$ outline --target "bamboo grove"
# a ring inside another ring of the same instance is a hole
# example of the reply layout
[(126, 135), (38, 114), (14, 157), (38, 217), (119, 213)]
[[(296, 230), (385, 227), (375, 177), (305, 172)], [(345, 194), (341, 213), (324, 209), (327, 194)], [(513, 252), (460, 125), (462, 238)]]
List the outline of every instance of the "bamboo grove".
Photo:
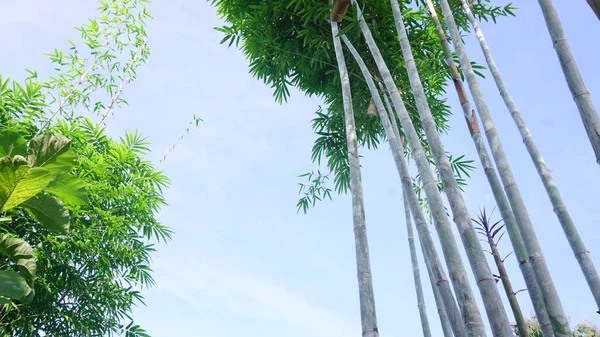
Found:
[[(517, 321), (516, 334), (529, 337), (531, 330), (524, 318), (496, 247), (497, 233), (505, 229), (520, 267), (541, 333), (546, 337), (574, 336), (552, 278), (553, 271), (549, 269), (526, 204), (513, 174), (513, 167), (495, 126), (494, 117), (504, 112), (490, 109), (479, 82), (484, 66), (471, 62), (461, 35), (475, 33), (498, 91), (484, 93), (490, 95), (499, 94), (512, 118), (541, 181), (596, 304), (600, 309), (600, 278), (583, 240), (578, 231), (569, 211), (517, 104), (510, 95), (478, 21), (499, 20), (514, 13), (512, 4), (494, 5), (488, 0), (396, 0), (384, 1), (335, 0), (328, 2), (303, 0), (275, 1), (251, 0), (212, 0), (226, 25), (216, 28), (224, 34), (223, 43), (240, 48), (249, 60), (251, 74), (272, 87), (277, 102), (287, 100), (291, 86), (308, 95), (321, 97), (325, 105), (317, 111), (312, 126), (317, 135), (311, 160), (319, 164), (323, 159), (332, 175), (336, 193), (351, 193), (362, 328), (362, 336), (379, 337), (369, 254), (359, 150), (378, 148), (387, 139), (403, 191), (405, 219), (423, 336), (431, 336), (423, 295), (424, 288), (416, 254), (423, 254), (425, 276), (432, 289), (444, 336), (515, 336), (509, 315)], [(485, 212), (472, 221), (463, 196), (465, 180), (475, 165), (446, 151), (440, 135), (449, 131), (448, 118), (452, 113), (443, 96), (457, 94), (466, 123), (452, 132), (469, 132), (501, 217), (500, 221), (492, 223)], [(600, 162), (600, 119), (570, 49), (557, 12), (551, 0), (539, 0), (539, 5), (568, 86), (572, 94), (596, 161)], [(297, 206), (305, 212), (318, 201), (332, 194), (326, 183), (328, 176), (320, 172), (301, 175), (309, 178), (309, 186), (302, 185), (303, 197)], [(484, 253), (480, 235), (495, 253), (494, 258), (511, 307), (505, 308), (496, 281)], [(408, 159), (414, 160), (417, 172), (410, 175)], [(477, 285), (469, 284), (469, 272), (475, 277)], [(597, 13), (597, 2), (588, 1), (592, 9)], [(430, 222), (435, 230), (437, 238), (429, 232)], [(482, 308), (474, 299), (481, 296)], [(459, 237), (454, 236), (453, 226), (458, 229)], [(423, 250), (417, 252), (416, 239)], [(451, 82), (455, 90), (446, 91)], [(433, 244), (438, 239), (441, 251)]]

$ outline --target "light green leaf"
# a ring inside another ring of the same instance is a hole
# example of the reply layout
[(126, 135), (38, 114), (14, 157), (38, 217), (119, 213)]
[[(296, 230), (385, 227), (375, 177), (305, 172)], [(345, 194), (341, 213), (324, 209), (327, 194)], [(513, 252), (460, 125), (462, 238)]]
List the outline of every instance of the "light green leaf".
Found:
[(68, 211), (64, 208), (64, 204), (57, 198), (50, 195), (40, 194), (28, 200), (21, 205), (32, 214), (31, 215), (45, 227), (51, 230), (55, 230), (64, 233), (69, 229), (69, 220), (70, 220)]
[(0, 162), (0, 210), (5, 211), (17, 206), (42, 191), (48, 184), (51, 180), (52, 176), (48, 170), (44, 168), (30, 168), (27, 166), (21, 166), (16, 168), (11, 164), (4, 162)]
[(27, 242), (20, 238), (15, 238), (5, 234), (0, 239), (0, 253), (4, 254), (12, 261), (16, 263), (17, 267), (25, 277), (27, 279), (31, 282), (34, 278), (36, 273), (36, 263), (33, 250)]
[(0, 218), (0, 224), (4, 224), (9, 223), (12, 221), (12, 218), (6, 217), (2, 218)]
[(17, 300), (21, 299), (28, 295), (31, 291), (31, 289), (24, 278), (16, 272), (12, 271), (0, 270), (0, 296), (7, 297)]
[(30, 147), (31, 153), (28, 158), (32, 167), (44, 167), (56, 173), (61, 172), (69, 172), (75, 165), (76, 161), (76, 157), (70, 148), (70, 140), (61, 135), (55, 135), (46, 134), (42, 135), (39, 135), (33, 138), (30, 143)]
[(54, 195), (60, 199), (64, 203), (70, 205), (85, 205), (90, 202), (86, 193), (86, 184), (80, 179), (73, 175), (67, 174), (60, 174), (52, 181), (51, 181), (45, 189), (45, 191)]
[(12, 302), (10, 298), (0, 296), (0, 306), (7, 304), (10, 304)]
[(25, 139), (21, 135), (15, 131), (9, 129), (5, 129), (0, 132), (0, 157), (18, 155), (27, 156), (27, 143)]

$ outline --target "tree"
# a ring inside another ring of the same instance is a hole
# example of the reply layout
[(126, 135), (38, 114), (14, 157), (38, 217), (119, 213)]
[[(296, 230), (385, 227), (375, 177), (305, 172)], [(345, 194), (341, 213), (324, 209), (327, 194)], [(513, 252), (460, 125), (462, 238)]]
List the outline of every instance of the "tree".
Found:
[(34, 137), (28, 145), (25, 139), (15, 131), (3, 128), (0, 133), (0, 210), (6, 217), (0, 219), (3, 233), (0, 237), (0, 253), (4, 255), (0, 276), (3, 280), (0, 284), (0, 305), (12, 305), (11, 300), (17, 300), (23, 303), (30, 303), (34, 298), (33, 286), (37, 268), (33, 248), (25, 240), (11, 233), (13, 220), (10, 215), (22, 209), (48, 230), (66, 233), (69, 227), (69, 213), (58, 196), (74, 205), (82, 205), (87, 202), (81, 182), (69, 173), (74, 167), (74, 159), (69, 140), (59, 135), (42, 135)]
[[(49, 56), (58, 73), (46, 80), (38, 80), (37, 72), (29, 71), (30, 77), (21, 84), (8, 80), (0, 81), (0, 129), (14, 129), (28, 141), (50, 134), (70, 138), (75, 164), (72, 174), (86, 185), (90, 204), (74, 205), (64, 200), (71, 217), (69, 235), (58, 235), (42, 226), (26, 210), (14, 209), (11, 213), (10, 229), (14, 236), (24, 238), (35, 250), (37, 277), (33, 286), (35, 297), (31, 303), (13, 303), (2, 307), (0, 314), (0, 336), (37, 336), (39, 332), (49, 336), (115, 336), (139, 337), (148, 335), (131, 318), (132, 306), (144, 302), (140, 290), (153, 284), (150, 262), (155, 242), (167, 242), (172, 232), (156, 220), (156, 213), (165, 203), (162, 192), (169, 180), (154, 168), (154, 164), (144, 160), (148, 143), (138, 132), (128, 133), (118, 141), (106, 136), (101, 126), (120, 104), (126, 104), (122, 91), (135, 77), (137, 68), (145, 62), (149, 52), (146, 40), (145, 24), (150, 15), (145, 6), (148, 0), (100, 1), (99, 16), (77, 28), (82, 35), (82, 44), (70, 41), (71, 47), (67, 52), (56, 50)], [(97, 123), (92, 122), (86, 113), (99, 118)]]
[(404, 154), (403, 138), (399, 132), (395, 114), (382, 87), (381, 91), (385, 100), (385, 107), (382, 101), (381, 96), (376, 87), (372, 77), (362, 58), (346, 36), (342, 36), (343, 40), (358, 64), (366, 81), (386, 133), (402, 185), (405, 197), (407, 197), (409, 206), (414, 219), (428, 269), (438, 289), (449, 322), (456, 337), (466, 336), (465, 325), (458, 308), (447, 277), (441, 263), (430, 233), (416, 192), (413, 186), (413, 181), (410, 176)]
[(591, 290), (600, 312), (600, 277), (592, 260), (589, 252), (586, 248), (584, 243), (565, 204), (550, 170), (547, 166), (522, 116), (505, 85), (502, 77), (496, 65), (489, 47), (479, 26), (472, 13), (469, 5), (466, 0), (462, 1), (464, 10), (476, 34), (490, 70), (497, 86), (498, 90), (511, 114), (526, 147), (542, 181), (545, 189), (560, 223), (587, 282)]
[(484, 126), (485, 133), (492, 150), (492, 154), (518, 225), (540, 289), (556, 336), (567, 336), (570, 332), (566, 316), (547, 266), (545, 259), (522, 197), (513, 175), (489, 110), (465, 49), (453, 16), (452, 11), (447, 0), (440, 0), (441, 7), (446, 23), (450, 30), (450, 35), (457, 53), (478, 112)]
[[(318, 110), (312, 124), (313, 129), (317, 135), (313, 148), (312, 161), (320, 165), (323, 160), (331, 174), (335, 191), (341, 193), (348, 192), (349, 181), (341, 89), (329, 79), (330, 73), (337, 73), (334, 51), (329, 34), (329, 25), (326, 20), (329, 16), (330, 8), (326, 3), (303, 0), (258, 2), (244, 0), (211, 0), (217, 12), (227, 23), (217, 29), (224, 34), (222, 43), (239, 47), (249, 61), (251, 74), (273, 88), (276, 101), (283, 102), (289, 96), (289, 87), (293, 86), (309, 96), (316, 95), (323, 99), (325, 106)], [(413, 12), (407, 22), (409, 35), (415, 54), (420, 56), (418, 66), (437, 127), (440, 131), (448, 131), (447, 118), (450, 112), (443, 98), (447, 79), (441, 50), (431, 32), (431, 23), (425, 11)], [(430, 154), (410, 91), (407, 72), (400, 66), (403, 61), (397, 50), (393, 19), (387, 2), (374, 2), (369, 4), (366, 20), (379, 28), (374, 36), (387, 63), (394, 66), (392, 73), (398, 87), (407, 98), (406, 104), (429, 158)], [(353, 80), (351, 83), (359, 146), (375, 150), (384, 138), (384, 132), (378, 119), (363, 112), (367, 111), (371, 96), (355, 64), (348, 64), (348, 73)], [(354, 28), (357, 24), (350, 19), (343, 22), (342, 31), (351, 41), (360, 41), (360, 31)], [(505, 15), (503, 9), (488, 5), (486, 0), (478, 10), (478, 14), (484, 17)], [(375, 73), (377, 68), (370, 58), (365, 43), (357, 42), (356, 46), (371, 72)], [(312, 205), (309, 199), (301, 199), (299, 209)], [(346, 17), (356, 16), (351, 8)], [(463, 17), (463, 27), (467, 27), (467, 20)]]
[[(417, 103), (417, 107), (426, 136), (431, 148), (436, 165), (441, 173), (442, 183), (452, 210), (454, 222), (457, 226), (473, 272), (478, 281), (477, 284), (482, 295), (487, 315), (491, 325), (492, 333), (496, 336), (504, 336), (508, 337), (512, 335), (508, 319), (498, 291), (493, 279), (482, 248), (470, 219), (467, 208), (458, 184), (452, 171), (451, 164), (447, 156), (439, 134), (435, 128), (432, 115), (428, 105), (409, 41), (401, 11), (397, 0), (391, 0), (392, 8), (405, 65), (409, 74), (409, 79), (413, 94)], [(404, 129), (410, 134), (410, 128), (403, 125)], [(407, 136), (410, 144), (411, 137)], [(433, 200), (428, 194), (429, 200)], [(405, 13), (410, 12), (406, 9)]]
[[(436, 9), (431, 0), (426, 0), (431, 17), (434, 22), (439, 39), (442, 46), (449, 71), (455, 87), (458, 98), (464, 114), (467, 127), (477, 151), (480, 162), (492, 191), (504, 222), (524, 279), (537, 316), (540, 321), (545, 336), (554, 336), (549, 317), (539, 288), (536, 282), (533, 270), (529, 262), (527, 253), (512, 210), (501, 182), (493, 165), (481, 134), (479, 123), (469, 101), (468, 96), (457, 67), (444, 30), (438, 17)], [(510, 11), (507, 7), (505, 10)]]

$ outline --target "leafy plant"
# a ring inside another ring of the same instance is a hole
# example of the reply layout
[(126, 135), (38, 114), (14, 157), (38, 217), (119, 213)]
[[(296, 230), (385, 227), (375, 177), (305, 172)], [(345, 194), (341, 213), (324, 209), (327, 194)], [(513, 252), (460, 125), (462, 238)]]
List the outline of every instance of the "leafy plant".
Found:
[[(147, 141), (137, 132), (128, 133), (118, 141), (106, 136), (101, 126), (119, 105), (127, 104), (123, 95), (125, 87), (135, 79), (137, 69), (144, 64), (149, 54), (146, 38), (146, 22), (151, 16), (146, 7), (148, 0), (100, 0), (99, 16), (76, 28), (81, 35), (81, 41), (70, 41), (68, 50), (56, 50), (48, 55), (56, 73), (47, 79), (39, 80), (36, 71), (28, 71), (30, 75), (22, 84), (0, 77), (0, 129), (9, 128), (18, 132), (30, 143), (34, 137), (47, 133), (70, 138), (76, 167), (72, 174), (87, 185), (88, 204), (76, 206), (64, 195), (60, 197), (70, 215), (69, 236), (39, 225), (30, 212), (21, 207), (11, 209), (10, 233), (12, 237), (24, 238), (35, 251), (37, 274), (33, 287), (35, 298), (32, 303), (13, 302), (0, 308), (0, 336), (25, 336), (38, 335), (74, 337), (79, 336), (114, 336), (140, 337), (148, 335), (131, 317), (132, 306), (144, 302), (139, 288), (153, 285), (149, 258), (154, 251), (153, 241), (168, 241), (172, 232), (155, 219), (155, 214), (164, 203), (162, 190), (168, 183), (168, 179), (143, 157), (148, 152)], [(17, 264), (0, 258), (1, 266)], [(83, 116), (87, 114), (99, 119), (96, 123)], [(41, 195), (53, 195), (48, 190)], [(63, 185), (69, 185), (69, 181), (61, 181)]]
[(46, 134), (33, 137), (28, 146), (26, 140), (16, 131), (3, 128), (0, 132), (0, 211), (3, 216), (1, 221), (0, 251), (10, 262), (0, 272), (0, 304), (8, 304), (11, 299), (26, 303), (31, 301), (33, 297), (32, 287), (36, 274), (36, 262), (32, 247), (24, 240), (11, 233), (11, 213), (16, 208), (23, 208), (38, 222), (49, 230), (66, 233), (69, 227), (69, 214), (60, 197), (74, 205), (82, 205), (87, 202), (83, 184), (77, 178), (70, 174), (75, 165), (75, 158), (70, 147), (70, 141), (63, 136)]

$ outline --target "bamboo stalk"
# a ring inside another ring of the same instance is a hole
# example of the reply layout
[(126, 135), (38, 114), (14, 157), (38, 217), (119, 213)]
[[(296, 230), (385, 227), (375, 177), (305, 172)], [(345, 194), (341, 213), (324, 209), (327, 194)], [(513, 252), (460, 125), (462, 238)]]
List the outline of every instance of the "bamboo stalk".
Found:
[(476, 34), (490, 70), (492, 74), (498, 89), (518, 129), (529, 154), (543, 183), (545, 189), (564, 232), (583, 273), (600, 312), (600, 277), (592, 260), (590, 254), (581, 238), (564, 202), (556, 183), (553, 178), (551, 172), (547, 166), (540, 151), (537, 147), (529, 130), (519, 110), (513, 100), (505, 85), (502, 77), (483, 34), (466, 0), (462, 0), (463, 8)]
[(425, 304), (421, 280), (419, 267), (415, 245), (411, 217), (410, 207), (405, 195), (403, 197), (408, 240), (411, 259), (411, 263), (413, 272), (413, 276), (417, 298), (419, 312), (423, 334), (424, 337), (431, 337), (431, 332)]
[(355, 1), (360, 26), (370, 51), (374, 58), (381, 76), (397, 113), (406, 136), (418, 169), (424, 185), (424, 189), (435, 221), (435, 226), (442, 244), (442, 248), (454, 290), (456, 294), (466, 328), (469, 336), (486, 336), (485, 327), (465, 270), (457, 243), (452, 230), (437, 184), (419, 138), (413, 125), (397, 87), (385, 62), (375, 42), (358, 5)]
[(441, 140), (436, 128), (435, 122), (431, 113), (414, 59), (403, 18), (397, 0), (391, 0), (392, 8), (405, 66), (409, 75), (409, 80), (416, 103), (418, 112), (436, 164), (440, 173), (441, 179), (459, 232), (479, 288), (493, 335), (499, 337), (512, 337), (513, 333), (497, 287), (486, 259), (484, 252), (470, 218), (468, 211)]
[(540, 6), (555, 50), (557, 54), (565, 79), (578, 109), (585, 129), (593, 149), (596, 161), (600, 166), (600, 118), (592, 99), (591, 95), (584, 82), (574, 57), (572, 53), (561, 23), (553, 4), (552, 0), (538, 0)]
[(452, 13), (447, 0), (441, 0), (440, 3), (445, 20), (449, 28), (451, 37), (458, 55), (460, 63), (464, 73), (484, 128), (485, 133), (492, 150), (492, 154), (505, 189), (510, 204), (514, 214), (530, 260), (533, 270), (544, 300), (554, 332), (557, 337), (570, 336), (570, 328), (563, 308), (547, 266), (543, 253), (527, 211), (526, 207), (509, 165), (488, 107), (469, 59), (467, 55)]
[(554, 335), (541, 293), (534, 277), (534, 273), (528, 260), (527, 253), (513, 213), (496, 171), (491, 162), (490, 156), (482, 138), (478, 122), (471, 108), (467, 93), (455, 63), (450, 47), (434, 6), (432, 0), (427, 0), (428, 9), (433, 20), (443, 49), (445, 58), (464, 114), (466, 123), (478, 154), (481, 164), (493, 193), (496, 202), (505, 225), (522, 274), (524, 278), (532, 303), (542, 331), (545, 337), (550, 337)]
[(393, 157), (402, 183), (404, 196), (407, 196), (412, 215), (415, 222), (421, 245), (424, 251), (425, 260), (433, 275), (453, 331), (456, 337), (466, 337), (465, 324), (462, 319), (445, 272), (443, 268), (438, 254), (436, 250), (424, 216), (416, 194), (413, 188), (413, 184), (404, 155), (404, 151), (398, 131), (394, 129), (393, 124), (390, 120), (395, 120), (393, 116), (393, 110), (385, 108), (370, 73), (367, 68), (363, 60), (348, 39), (342, 35), (342, 39), (357, 62), (363, 74), (375, 103), (387, 137), (391, 148)]
[(358, 146), (349, 77), (341, 43), (339, 37), (339, 30), (336, 22), (331, 21), (331, 26), (335, 51), (341, 83), (343, 96), (343, 101), (350, 171), (353, 217), (359, 292), (361, 315), (362, 337), (379, 337), (378, 331), (370, 262), (364, 207), (362, 183), (358, 150)]

